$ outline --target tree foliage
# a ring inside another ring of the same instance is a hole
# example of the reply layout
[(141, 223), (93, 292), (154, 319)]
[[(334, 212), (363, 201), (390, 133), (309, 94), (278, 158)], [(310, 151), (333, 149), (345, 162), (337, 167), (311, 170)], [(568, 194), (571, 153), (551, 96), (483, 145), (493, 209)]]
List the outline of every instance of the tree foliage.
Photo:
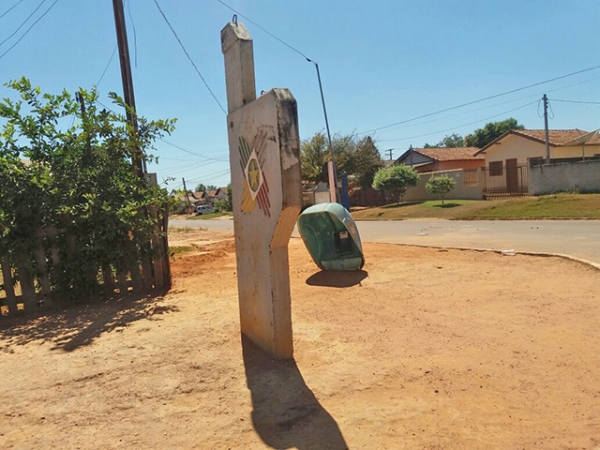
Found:
[(432, 176), (426, 184), (425, 187), (427, 191), (433, 195), (439, 195), (442, 201), (442, 205), (444, 204), (444, 200), (446, 195), (451, 192), (456, 185), (456, 181), (454, 178), (444, 175), (438, 176)]
[(399, 200), (403, 202), (403, 198), (408, 188), (416, 185), (420, 178), (420, 176), (414, 168), (402, 164), (400, 165), (394, 165), (379, 169), (375, 174), (372, 186), (375, 189), (385, 191), (395, 190), (399, 192)]
[(519, 124), (517, 120), (513, 118), (510, 118), (503, 121), (493, 122), (487, 123), (483, 128), (475, 130), (473, 133), (465, 136), (464, 141), (465, 146), (482, 148), (503, 134), (512, 129), (516, 129), (520, 130), (524, 129), (524, 126)]
[[(3, 99), (0, 104), (0, 254), (12, 261), (19, 255), (29, 253), (40, 241), (35, 237), (40, 230), (57, 229), (61, 237), (57, 243), (60, 253), (67, 252), (67, 240), (75, 244), (69, 258), (61, 258), (61, 267), (53, 267), (52, 282), (58, 288), (78, 296), (88, 293), (93, 283), (85, 283), (101, 264), (112, 265), (116, 270), (128, 268), (145, 248), (155, 223), (146, 212), (149, 206), (161, 206), (167, 200), (166, 191), (149, 184), (135, 173), (130, 160), (134, 154), (153, 160), (149, 153), (155, 139), (174, 130), (174, 120), (149, 121), (138, 116), (138, 133), (128, 124), (124, 115), (97, 108), (97, 91), (79, 90), (85, 109), (65, 90), (57, 95), (43, 94), (25, 78), (5, 84), (18, 94), (19, 100)], [(125, 108), (124, 101), (114, 94), (109, 94), (117, 107)]]
[(211, 184), (209, 185), (205, 185), (202, 183), (198, 183), (200, 184), (196, 185), (194, 192), (201, 192), (209, 190), (216, 190), (217, 188), (216, 186)]
[(426, 143), (423, 148), (456, 148), (465, 146), (463, 137), (455, 133), (451, 134), (452, 135), (447, 135), (439, 142), (435, 144), (431, 145)]
[(481, 148), (493, 141), (495, 139), (511, 129), (524, 129), (524, 126), (519, 124), (515, 118), (510, 118), (503, 121), (493, 122), (487, 123), (483, 128), (475, 130), (474, 132), (463, 137), (455, 133), (450, 135), (446, 135), (441, 141), (433, 145), (426, 143), (423, 148), (446, 148), (469, 147), (476, 147)]
[[(367, 187), (371, 186), (375, 172), (383, 165), (379, 151), (370, 137), (359, 139), (352, 135), (337, 135), (332, 138), (332, 143), (338, 174), (346, 173), (355, 177), (361, 187)], [(327, 181), (328, 177), (325, 164), (331, 159), (326, 136), (322, 133), (317, 133), (311, 138), (301, 143), (301, 159), (302, 177), (304, 181), (313, 182)]]

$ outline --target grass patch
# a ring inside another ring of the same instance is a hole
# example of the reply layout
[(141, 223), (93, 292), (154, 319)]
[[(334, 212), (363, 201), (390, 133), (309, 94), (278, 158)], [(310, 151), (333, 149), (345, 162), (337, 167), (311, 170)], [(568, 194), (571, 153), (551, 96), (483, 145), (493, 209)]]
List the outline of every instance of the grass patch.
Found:
[(433, 201), (415, 202), (411, 202), (387, 205), (380, 207), (362, 209), (353, 211), (352, 215), (357, 220), (397, 220), (421, 218), (443, 218), (448, 219), (453, 218), (460, 211), (464, 212), (480, 208), (485, 208), (490, 202), (475, 200), (445, 200), (443, 206), (441, 200), (431, 200)]
[(205, 214), (194, 216), (189, 217), (185, 220), (206, 220), (213, 219), (225, 216), (232, 216), (232, 212), (214, 212), (216, 213)]
[(518, 199), (514, 199), (496, 204), (492, 204), (487, 208), (476, 211), (465, 212), (457, 215), (455, 219), (498, 219), (502, 220), (535, 219), (600, 219), (600, 194), (570, 194), (566, 193), (536, 197), (526, 197)]
[(381, 207), (358, 209), (351, 214), (357, 220), (395, 220), (425, 218), (435, 218), (461, 220), (494, 220), (561, 219), (600, 219), (600, 194), (569, 194), (565, 193), (538, 197), (522, 197), (509, 199), (480, 201), (468, 200), (446, 200), (443, 206), (440, 201), (428, 201), (386, 205)]

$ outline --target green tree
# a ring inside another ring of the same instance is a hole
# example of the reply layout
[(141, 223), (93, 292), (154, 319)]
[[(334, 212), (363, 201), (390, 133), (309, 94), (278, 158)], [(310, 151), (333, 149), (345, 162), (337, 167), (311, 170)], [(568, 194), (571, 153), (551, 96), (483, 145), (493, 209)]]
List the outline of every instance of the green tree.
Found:
[(433, 195), (439, 195), (444, 206), (444, 197), (454, 188), (456, 184), (456, 180), (454, 178), (444, 175), (438, 176), (432, 176), (426, 184), (425, 187), (427, 191)]
[(455, 133), (450, 135), (446, 135), (441, 141), (434, 145), (426, 144), (425, 143), (424, 148), (456, 148), (465, 146), (464, 139), (463, 137)]
[[(371, 186), (374, 174), (382, 165), (381, 156), (371, 137), (366, 137), (359, 140), (353, 135), (337, 135), (332, 138), (332, 144), (338, 175), (344, 173), (355, 176), (361, 186), (366, 187)], [(301, 145), (301, 157), (302, 177), (304, 181), (311, 182), (328, 181), (328, 176), (326, 170), (326, 164), (331, 159), (326, 136), (322, 133), (317, 133), (311, 139), (303, 141)]]
[(205, 185), (202, 183), (198, 183), (200, 184), (196, 185), (194, 193), (195, 192), (201, 192), (209, 190), (215, 190), (218, 188), (214, 185)]
[(400, 165), (393, 165), (379, 169), (375, 174), (372, 187), (377, 190), (386, 191), (397, 190), (399, 194), (399, 202), (403, 201), (403, 198), (408, 188), (416, 185), (420, 178), (420, 176), (414, 168), (402, 164)]
[(483, 128), (475, 130), (472, 134), (466, 135), (464, 139), (464, 145), (470, 147), (476, 147), (481, 148), (488, 144), (503, 134), (512, 129), (516, 129), (520, 130), (524, 129), (524, 126), (519, 124), (517, 120), (513, 118), (510, 118), (503, 121), (493, 122), (487, 123)]
[(301, 164), (302, 178), (304, 181), (316, 183), (327, 180), (327, 175), (322, 166), (329, 160), (329, 154), (327, 146), (327, 139), (323, 133), (316, 133), (311, 139), (302, 141), (300, 154), (301, 160)]
[(384, 165), (379, 151), (370, 137), (366, 137), (357, 142), (354, 158), (355, 160), (353, 174), (362, 188), (366, 188), (372, 186), (375, 173)]

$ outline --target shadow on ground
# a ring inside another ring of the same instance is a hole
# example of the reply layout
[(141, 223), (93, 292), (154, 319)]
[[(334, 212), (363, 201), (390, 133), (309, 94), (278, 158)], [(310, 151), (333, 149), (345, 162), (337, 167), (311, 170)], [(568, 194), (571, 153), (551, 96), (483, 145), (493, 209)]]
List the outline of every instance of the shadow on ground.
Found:
[(250, 389), (253, 407), (252, 417), (254, 428), (265, 443), (275, 449), (297, 448), (298, 450), (315, 449), (323, 449), (342, 450), (348, 447), (335, 420), (321, 405), (312, 392), (307, 386), (294, 360), (275, 360), (244, 336), (242, 336), (243, 355), (248, 388)]
[(381, 205), (381, 209), (394, 209), (401, 208), (414, 205), (418, 205), (424, 203), (423, 201), (417, 201), (413, 202), (409, 202), (395, 203), (382, 206)]
[(363, 270), (352, 271), (323, 270), (312, 275), (306, 280), (306, 284), (313, 286), (318, 286), (342, 288), (351, 287), (351, 286), (360, 285), (363, 280), (368, 277), (368, 272)]
[(440, 204), (442, 203), (436, 205), (432, 205), (432, 207), (437, 208), (441, 208), (445, 209), (448, 208), (452, 208), (457, 207), (462, 205), (458, 203), (448, 203)]
[(115, 330), (120, 330), (139, 320), (145, 319), (156, 320), (158, 315), (178, 311), (177, 307), (161, 305), (166, 291), (155, 295), (129, 295), (83, 305), (79, 305), (61, 310), (52, 310), (34, 315), (15, 317), (0, 317), (0, 352), (12, 352), (12, 347), (26, 344), (36, 341), (48, 341), (52, 343), (51, 350), (61, 350), (69, 352), (90, 344), (103, 334)]

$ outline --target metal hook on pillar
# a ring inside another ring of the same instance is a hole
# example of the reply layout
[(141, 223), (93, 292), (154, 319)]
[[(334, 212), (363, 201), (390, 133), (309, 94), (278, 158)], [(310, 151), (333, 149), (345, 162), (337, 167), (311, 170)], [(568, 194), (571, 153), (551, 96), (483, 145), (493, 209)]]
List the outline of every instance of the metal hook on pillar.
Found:
[(238, 23), (238, 19), (237, 14), (234, 14), (232, 18), (232, 21), (237, 27)]

